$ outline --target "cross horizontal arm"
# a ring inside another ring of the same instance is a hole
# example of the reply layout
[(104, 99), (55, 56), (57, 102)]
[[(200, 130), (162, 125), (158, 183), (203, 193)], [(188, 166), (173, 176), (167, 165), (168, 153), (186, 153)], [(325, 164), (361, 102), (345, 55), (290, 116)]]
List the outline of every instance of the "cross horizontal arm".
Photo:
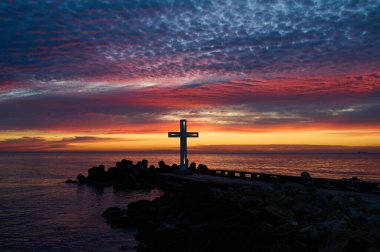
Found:
[(168, 137), (181, 137), (181, 133), (179, 132), (168, 132)]
[(194, 138), (199, 137), (199, 133), (197, 132), (188, 132), (184, 133), (178, 132), (169, 132), (168, 135), (168, 137), (192, 137)]
[(184, 135), (187, 137), (199, 137), (199, 133), (197, 132), (188, 132)]

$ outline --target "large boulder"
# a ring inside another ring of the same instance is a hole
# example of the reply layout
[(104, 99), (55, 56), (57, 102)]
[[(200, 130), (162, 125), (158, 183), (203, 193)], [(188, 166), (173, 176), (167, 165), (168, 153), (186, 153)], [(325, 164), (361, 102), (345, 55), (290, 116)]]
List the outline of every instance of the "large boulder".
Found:
[(141, 161), (142, 163), (142, 167), (143, 169), (147, 169), (148, 167), (148, 160), (143, 160)]
[(189, 167), (189, 169), (194, 170), (196, 170), (196, 163), (192, 162)]
[(122, 209), (118, 207), (113, 207), (106, 209), (106, 211), (101, 215), (108, 220), (107, 221), (111, 226), (113, 228), (122, 228), (130, 226), (133, 221), (131, 221), (131, 219), (126, 216), (126, 210)]
[(158, 164), (160, 169), (165, 169), (167, 167), (166, 163), (162, 160), (158, 162)]
[(133, 161), (124, 159), (122, 160), (121, 161), (116, 163), (116, 167), (125, 168), (129, 168), (133, 166)]
[(306, 178), (311, 178), (311, 174), (310, 176), (309, 172), (305, 171), (303, 171), (300, 176)]
[(277, 207), (273, 206), (267, 206), (262, 209), (262, 212), (261, 217), (266, 220), (270, 223), (274, 223), (279, 224), (285, 223), (293, 219), (294, 215), (293, 217), (293, 212), (286, 208)]
[(176, 170), (180, 169), (180, 167), (176, 164), (172, 164), (171, 169)]
[(103, 217), (108, 219), (111, 218), (120, 217), (126, 214), (126, 212), (125, 210), (118, 207), (109, 207), (111, 208), (107, 208), (102, 214)]
[(88, 171), (88, 175), (87, 179), (90, 180), (99, 182), (107, 180), (106, 179), (106, 172), (104, 166), (105, 165), (98, 165), (100, 166), (95, 166), (89, 169)]
[(65, 181), (65, 183), (70, 184), (78, 184), (78, 181), (76, 180), (69, 179)]
[(78, 183), (79, 182), (81, 184), (85, 184), (87, 181), (86, 177), (81, 173), (77, 176)]
[(208, 169), (207, 165), (201, 164), (199, 164), (197, 168), (198, 171), (207, 171)]
[(166, 173), (170, 173), (174, 172), (174, 167), (172, 167), (168, 165), (163, 161), (162, 160), (158, 162), (159, 166), (159, 171), (162, 172)]
[(343, 230), (333, 230), (328, 234), (328, 238), (326, 242), (324, 247), (319, 251), (324, 252), (334, 251), (339, 252), (350, 251), (354, 252), (361, 251), (370, 251), (370, 249), (380, 249), (378, 242), (370, 234), (359, 231)]

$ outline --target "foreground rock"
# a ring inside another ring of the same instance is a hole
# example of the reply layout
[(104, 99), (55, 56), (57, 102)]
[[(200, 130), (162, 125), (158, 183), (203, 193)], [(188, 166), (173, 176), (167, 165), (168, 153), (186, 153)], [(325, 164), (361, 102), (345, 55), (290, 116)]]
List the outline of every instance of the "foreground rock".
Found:
[(380, 251), (380, 210), (378, 198), (375, 205), (364, 201), (357, 195), (330, 193), (299, 185), (290, 184), (276, 185), (270, 188), (236, 188), (221, 186), (213, 186), (203, 183), (188, 182), (181, 187), (174, 190), (170, 190), (163, 196), (152, 201), (140, 201), (130, 204), (127, 210), (117, 208), (107, 209), (103, 215), (113, 227), (137, 227), (138, 231), (136, 238), (141, 241), (137, 251), (290, 251)]

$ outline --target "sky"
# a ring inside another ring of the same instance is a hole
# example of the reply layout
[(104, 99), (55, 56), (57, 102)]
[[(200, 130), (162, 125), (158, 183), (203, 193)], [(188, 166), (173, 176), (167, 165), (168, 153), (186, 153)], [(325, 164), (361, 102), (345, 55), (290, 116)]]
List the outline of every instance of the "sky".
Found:
[(179, 131), (179, 119), (188, 119), (188, 130), (200, 132), (200, 138), (189, 139), (189, 146), (197, 150), (296, 150), (313, 149), (380, 150), (380, 44), (380, 0), (254, 0), (250, 1), (226, 0), (193, 0), (189, 1), (159, 0), (121, 1), (47, 0), (43, 1), (3, 0), (0, 6), (0, 151), (125, 151), (176, 150), (179, 144), (178, 139), (167, 139), (167, 131)]

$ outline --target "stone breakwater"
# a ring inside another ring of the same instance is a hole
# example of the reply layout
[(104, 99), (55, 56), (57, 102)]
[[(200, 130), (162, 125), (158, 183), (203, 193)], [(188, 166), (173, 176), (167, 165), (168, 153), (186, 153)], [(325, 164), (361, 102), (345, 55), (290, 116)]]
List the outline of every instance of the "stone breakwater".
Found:
[[(88, 175), (86, 176), (81, 173), (78, 175), (76, 180), (68, 179), (65, 183), (72, 184), (85, 184), (99, 187), (110, 186), (121, 189), (127, 189), (144, 188), (148, 189), (153, 187), (161, 180), (155, 175), (161, 173), (173, 173), (178, 172), (180, 168), (177, 164), (167, 165), (164, 161), (160, 161), (157, 168), (153, 165), (148, 166), (148, 161), (146, 160), (139, 161), (135, 164), (130, 160), (123, 159), (114, 166), (107, 169), (107, 171), (103, 165), (95, 166), (89, 169), (88, 170)], [(190, 163), (189, 172), (194, 172), (207, 171), (208, 169), (206, 165), (200, 164), (197, 167), (195, 163)]]
[(371, 201), (365, 200), (358, 194), (330, 192), (319, 190), (313, 187), (294, 184), (275, 184), (270, 187), (232, 187), (224, 185), (210, 185), (206, 183), (188, 182), (168, 190), (163, 196), (152, 201), (139, 201), (128, 205), (128, 209), (122, 209), (115, 207), (107, 209), (103, 215), (113, 228), (137, 227), (136, 239), (140, 241), (137, 251), (289, 251), (319, 251), (323, 252), (332, 251), (366, 251), (371, 252), (380, 251), (380, 204), (378, 196), (371, 195)]

